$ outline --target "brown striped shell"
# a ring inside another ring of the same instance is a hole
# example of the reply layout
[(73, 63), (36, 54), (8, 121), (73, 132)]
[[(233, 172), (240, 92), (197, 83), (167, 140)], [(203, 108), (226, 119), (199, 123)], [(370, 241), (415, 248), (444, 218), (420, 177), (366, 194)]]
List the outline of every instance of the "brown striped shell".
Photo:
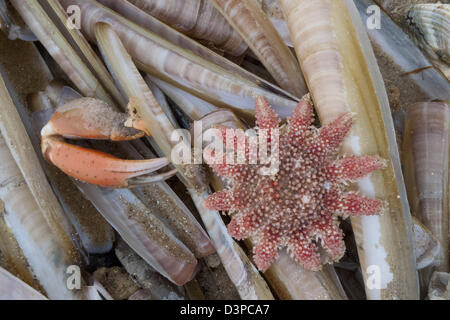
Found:
[(441, 258), (437, 265), (439, 270), (444, 271), (448, 270), (448, 230), (449, 226), (448, 207), (448, 166), (449, 144), (449, 107), (447, 103), (439, 102), (424, 102), (410, 105), (407, 110), (404, 142), (403, 149), (403, 161), (406, 183), (412, 214), (419, 218), (424, 225), (430, 229), (433, 234), (441, 243)]
[(248, 47), (238, 33), (230, 26), (226, 20), (214, 7), (208, 0), (185, 0), (181, 1), (175, 0), (129, 0), (132, 4), (178, 30), (194, 38), (210, 41), (216, 46), (233, 55), (238, 56), (244, 53)]

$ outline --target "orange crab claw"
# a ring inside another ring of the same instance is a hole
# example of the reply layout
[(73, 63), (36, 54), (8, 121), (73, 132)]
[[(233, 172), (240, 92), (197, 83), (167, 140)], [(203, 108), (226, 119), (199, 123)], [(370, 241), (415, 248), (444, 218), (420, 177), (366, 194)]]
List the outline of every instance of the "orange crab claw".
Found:
[(58, 108), (50, 120), (41, 131), (42, 141), (42, 152), (45, 158), (67, 174), (81, 181), (102, 186), (119, 188), (137, 186), (167, 179), (175, 174), (176, 170), (154, 175), (149, 174), (169, 164), (166, 158), (143, 160), (123, 160), (103, 152), (82, 147), (65, 142), (63, 138), (74, 139), (92, 139), (122, 141), (137, 139), (148, 133), (143, 122), (135, 116), (117, 112), (100, 100), (89, 98), (82, 98), (73, 100)]
[[(101, 186), (118, 188), (130, 186), (130, 180), (133, 178), (143, 176), (159, 169), (169, 164), (169, 162), (166, 158), (162, 158), (145, 160), (125, 160), (117, 158), (109, 154), (99, 151), (90, 149), (67, 143), (55, 137), (51, 137), (43, 140), (43, 151), (46, 158), (48, 160), (65, 173), (79, 180)], [(172, 171), (170, 173), (159, 175), (166, 178), (176, 172)]]
[(71, 101), (56, 109), (56, 110), (49, 122), (44, 127), (41, 132), (41, 137), (57, 136), (61, 136), (72, 139), (91, 139), (121, 141), (128, 141), (143, 137), (145, 134), (150, 135), (142, 120), (133, 115), (135, 113), (127, 114), (114, 111), (113, 108), (102, 101), (92, 98), (79, 98)]

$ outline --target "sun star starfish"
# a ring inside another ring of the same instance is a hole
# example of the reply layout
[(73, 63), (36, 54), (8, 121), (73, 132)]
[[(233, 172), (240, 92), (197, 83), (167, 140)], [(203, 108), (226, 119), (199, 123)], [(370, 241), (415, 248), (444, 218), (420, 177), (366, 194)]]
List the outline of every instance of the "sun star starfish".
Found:
[[(264, 164), (209, 164), (216, 173), (230, 182), (231, 188), (217, 192), (206, 199), (205, 204), (209, 209), (228, 211), (233, 216), (228, 228), (229, 235), (237, 239), (252, 237), (254, 244), (253, 252), (256, 265), (262, 271), (267, 270), (277, 257), (280, 250), (286, 247), (292, 257), (304, 267), (311, 270), (320, 270), (322, 265), (318, 244), (326, 250), (331, 260), (336, 261), (342, 257), (345, 251), (342, 231), (339, 226), (339, 217), (371, 215), (379, 214), (386, 206), (383, 201), (364, 197), (353, 191), (344, 191), (347, 183), (363, 177), (376, 170), (385, 166), (385, 161), (377, 156), (338, 156), (339, 148), (352, 126), (352, 117), (350, 113), (344, 114), (326, 126), (318, 129), (312, 125), (313, 117), (313, 107), (309, 96), (305, 96), (297, 106), (287, 124), (279, 129), (279, 119), (264, 97), (258, 97), (255, 102), (256, 130), (261, 135), (261, 129), (269, 130), (268, 137), (272, 130), (279, 130), (278, 172), (270, 175), (262, 175), (259, 170)], [(246, 160), (251, 156), (246, 138)], [(224, 140), (226, 130), (221, 130)]]

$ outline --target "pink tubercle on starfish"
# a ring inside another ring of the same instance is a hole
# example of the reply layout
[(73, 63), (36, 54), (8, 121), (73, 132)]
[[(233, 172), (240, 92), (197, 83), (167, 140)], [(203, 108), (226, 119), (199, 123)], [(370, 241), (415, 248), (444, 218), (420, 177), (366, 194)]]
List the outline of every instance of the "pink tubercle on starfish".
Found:
[[(383, 200), (364, 197), (353, 191), (345, 191), (348, 184), (364, 177), (376, 170), (386, 166), (385, 160), (377, 156), (338, 156), (340, 146), (352, 127), (353, 117), (351, 113), (344, 114), (320, 129), (313, 126), (313, 106), (309, 96), (305, 96), (294, 110), (286, 125), (279, 127), (280, 122), (275, 112), (263, 97), (258, 97), (255, 102), (256, 132), (261, 135), (262, 129), (270, 131), (279, 130), (277, 159), (278, 171), (269, 175), (262, 175), (260, 170), (266, 164), (230, 164), (224, 163), (210, 165), (216, 173), (229, 181), (230, 185), (228, 189), (217, 192), (206, 199), (205, 204), (209, 209), (228, 211), (233, 218), (228, 226), (229, 235), (239, 240), (251, 237), (254, 243), (253, 253), (255, 263), (260, 270), (265, 271), (277, 259), (279, 251), (286, 248), (293, 259), (309, 270), (321, 270), (322, 264), (319, 245), (324, 248), (332, 261), (337, 261), (345, 254), (344, 235), (339, 226), (339, 217), (374, 215), (379, 214), (387, 208)], [(274, 143), (269, 132), (268, 145)], [(249, 149), (246, 145), (246, 158), (250, 157)], [(221, 130), (225, 142), (225, 135), (227, 130)]]

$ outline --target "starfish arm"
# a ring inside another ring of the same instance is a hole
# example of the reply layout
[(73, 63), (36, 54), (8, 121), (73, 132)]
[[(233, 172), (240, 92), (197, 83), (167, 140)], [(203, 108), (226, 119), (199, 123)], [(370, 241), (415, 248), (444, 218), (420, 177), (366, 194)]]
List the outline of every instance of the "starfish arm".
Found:
[(327, 169), (327, 174), (328, 178), (332, 181), (349, 181), (353, 182), (358, 179), (362, 178), (378, 169), (386, 167), (386, 161), (378, 156), (350, 156), (336, 161), (330, 165)]
[(216, 174), (223, 178), (231, 179), (231, 178), (235, 180), (236, 181), (242, 181), (246, 180), (249, 176), (251, 171), (249, 167), (245, 165), (234, 164), (210, 164), (210, 166)]
[(337, 261), (341, 259), (345, 252), (345, 244), (343, 240), (344, 235), (341, 229), (339, 228), (338, 221), (332, 218), (328, 223), (322, 224), (317, 225), (316, 231), (322, 242), (322, 246), (326, 249), (332, 261)]
[(326, 126), (321, 128), (316, 139), (316, 143), (313, 144), (313, 150), (310, 151), (314, 153), (320, 158), (322, 158), (334, 154), (338, 151), (339, 147), (350, 130), (353, 122), (351, 113), (347, 113), (340, 116), (332, 122)]
[(317, 246), (311, 241), (311, 239), (304, 234), (299, 232), (288, 241), (287, 248), (293, 258), (305, 268), (309, 270), (317, 271), (321, 269), (321, 261)]
[(341, 215), (360, 216), (366, 216), (379, 214), (385, 209), (386, 203), (378, 199), (374, 199), (365, 197), (359, 195), (355, 192), (347, 192), (349, 193), (342, 194), (339, 198), (335, 198), (330, 201), (327, 201), (327, 208), (331, 211)]
[(247, 238), (253, 234), (261, 226), (262, 222), (261, 216), (252, 211), (241, 211), (233, 216), (231, 221), (227, 227), (229, 234), (234, 238), (241, 240)]
[(293, 115), (289, 120), (289, 129), (288, 133), (291, 143), (296, 146), (300, 146), (303, 142), (306, 137), (308, 132), (310, 132), (310, 127), (313, 121), (313, 108), (312, 103), (308, 95), (302, 98), (302, 99), (294, 110)]
[(242, 200), (236, 197), (234, 190), (223, 190), (215, 193), (209, 196), (204, 202), (205, 207), (211, 210), (226, 211), (234, 209), (241, 209), (245, 207), (245, 205)]
[(278, 256), (278, 252), (280, 245), (281, 237), (279, 231), (270, 225), (266, 225), (263, 230), (261, 235), (258, 235), (258, 239), (257, 243), (253, 249), (254, 261), (259, 270), (264, 271), (268, 269), (272, 263), (276, 260)]
[(259, 129), (273, 129), (278, 128), (279, 124), (279, 119), (275, 112), (267, 101), (263, 96), (258, 96), (255, 100), (255, 111), (256, 123)]

